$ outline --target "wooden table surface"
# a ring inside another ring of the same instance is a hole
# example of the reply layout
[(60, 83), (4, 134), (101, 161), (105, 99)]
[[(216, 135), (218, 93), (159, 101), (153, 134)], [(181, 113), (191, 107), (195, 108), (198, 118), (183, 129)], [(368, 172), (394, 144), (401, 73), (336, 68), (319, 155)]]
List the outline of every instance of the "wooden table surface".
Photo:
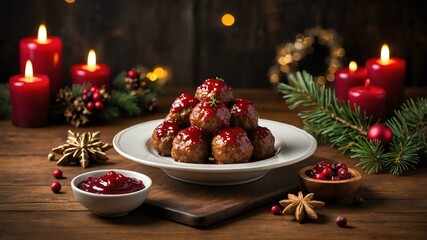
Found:
[[(117, 218), (104, 218), (96, 216), (78, 203), (73, 196), (70, 186), (71, 179), (76, 175), (87, 171), (112, 167), (108, 164), (92, 166), (86, 169), (76, 166), (61, 167), (66, 179), (61, 179), (62, 189), (60, 194), (51, 193), (50, 185), (53, 181), (52, 172), (57, 167), (55, 163), (46, 159), (51, 148), (65, 143), (68, 129), (79, 132), (100, 130), (102, 141), (111, 142), (116, 133), (123, 129), (139, 123), (164, 117), (172, 101), (183, 89), (167, 90), (161, 98), (159, 112), (135, 118), (122, 118), (116, 121), (100, 125), (76, 129), (66, 124), (56, 124), (41, 128), (17, 128), (8, 121), (0, 121), (0, 239), (133, 239), (227, 239), (240, 237), (246, 239), (370, 239), (375, 238), (386, 239), (424, 239), (427, 234), (427, 166), (421, 166), (400, 177), (387, 174), (368, 175), (362, 172), (362, 185), (356, 194), (361, 195), (364, 199), (362, 206), (354, 207), (349, 199), (338, 203), (329, 203), (322, 209), (318, 210), (319, 217), (318, 221), (308, 221), (300, 224), (291, 216), (275, 216), (270, 213), (271, 206), (286, 196), (215, 224), (202, 228), (196, 228), (174, 222), (164, 218), (154, 210), (147, 209), (144, 204), (139, 208), (125, 216)], [(302, 123), (295, 112), (290, 112), (280, 95), (271, 90), (235, 89), (235, 97), (248, 97), (256, 104), (260, 117), (302, 127)], [(352, 168), (359, 161), (342, 155), (335, 149), (327, 145), (320, 145), (313, 156), (346, 162)], [(128, 169), (137, 168), (139, 164), (125, 159), (113, 149), (107, 152), (114, 167)], [(406, 97), (427, 96), (427, 89), (406, 89)], [(348, 227), (340, 228), (336, 226), (335, 219), (339, 214), (348, 218)]]

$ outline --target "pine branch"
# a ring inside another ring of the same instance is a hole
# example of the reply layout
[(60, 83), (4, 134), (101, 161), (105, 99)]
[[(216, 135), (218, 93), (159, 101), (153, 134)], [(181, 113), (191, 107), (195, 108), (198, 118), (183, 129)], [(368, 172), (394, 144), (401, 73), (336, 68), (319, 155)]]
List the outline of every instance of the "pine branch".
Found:
[(122, 80), (126, 77), (127, 73), (124, 71), (122, 71), (114, 78), (112, 82), (113, 82), (113, 86), (118, 90), (122, 92), (126, 92), (127, 90), (125, 82)]
[(384, 163), (385, 167), (389, 170), (389, 172), (395, 175), (401, 175), (405, 171), (409, 170), (411, 168), (415, 169), (420, 160), (419, 153), (419, 143), (418, 139), (416, 135), (412, 135), (407, 137), (402, 138), (398, 138), (393, 142), (391, 147), (390, 152), (386, 153)]
[(381, 144), (378, 140), (370, 141), (364, 137), (359, 137), (359, 141), (354, 141), (352, 145), (351, 151), (351, 157), (356, 157), (360, 158), (360, 162), (356, 166), (360, 167), (368, 173), (370, 174), (377, 173), (382, 170), (383, 166), (383, 162), (385, 161), (384, 150)]
[(141, 114), (141, 110), (139, 106), (138, 105), (138, 100), (137, 96), (128, 94), (123, 92), (113, 90), (111, 94), (110, 100), (109, 103), (110, 105), (118, 108), (125, 111), (130, 116), (138, 115)]
[(343, 153), (348, 154), (352, 157), (359, 157), (361, 162), (356, 165), (369, 173), (376, 173), (385, 168), (392, 174), (400, 175), (409, 169), (414, 168), (420, 161), (419, 153), (427, 150), (427, 99), (420, 98), (415, 101), (411, 99), (402, 105), (401, 109), (395, 112), (395, 116), (387, 121), (387, 125), (391, 128), (394, 137), (390, 146), (387, 150), (377, 141), (369, 140), (366, 135), (369, 128), (371, 119), (360, 115), (360, 109), (357, 105), (352, 108), (349, 103), (345, 104), (338, 101), (333, 91), (315, 83), (311, 75), (306, 72), (289, 75), (289, 84), (280, 83), (277, 88), (283, 95), (291, 110), (301, 107), (307, 108), (297, 113), (303, 120), (305, 129), (316, 137), (337, 148)]
[(9, 86), (8, 84), (3, 84), (1, 85), (0, 86), (0, 119), (5, 119), (9, 117), (10, 115), (11, 108)]

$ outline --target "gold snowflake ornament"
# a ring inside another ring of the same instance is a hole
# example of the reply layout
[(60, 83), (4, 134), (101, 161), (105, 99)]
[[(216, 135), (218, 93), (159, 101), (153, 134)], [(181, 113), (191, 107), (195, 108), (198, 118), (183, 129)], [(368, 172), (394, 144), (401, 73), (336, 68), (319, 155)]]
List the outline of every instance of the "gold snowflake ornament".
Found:
[(306, 215), (311, 219), (317, 219), (318, 217), (314, 209), (322, 208), (325, 204), (324, 202), (320, 201), (313, 200), (314, 193), (309, 193), (305, 197), (301, 191), (300, 191), (297, 196), (293, 194), (288, 194), (288, 199), (279, 201), (280, 205), (284, 207), (282, 214), (295, 214), (296, 220), (300, 223)]
[(88, 166), (91, 161), (98, 162), (104, 162), (109, 159), (104, 152), (110, 149), (113, 146), (100, 140), (100, 131), (94, 132), (85, 132), (81, 134), (72, 132), (71, 130), (68, 130), (68, 137), (65, 144), (59, 146), (52, 149), (52, 153), (48, 155), (48, 160), (55, 160), (54, 153), (64, 155), (57, 161), (57, 165), (76, 165), (80, 164), (84, 169)]

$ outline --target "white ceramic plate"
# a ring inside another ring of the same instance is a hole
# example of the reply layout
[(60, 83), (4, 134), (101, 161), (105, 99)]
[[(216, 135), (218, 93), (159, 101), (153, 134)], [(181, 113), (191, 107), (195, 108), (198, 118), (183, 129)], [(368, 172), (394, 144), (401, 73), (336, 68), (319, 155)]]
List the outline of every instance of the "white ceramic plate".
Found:
[(285, 166), (299, 162), (307, 158), (313, 154), (317, 147), (317, 142), (310, 134), (296, 127), (286, 124), (274, 121), (262, 119), (259, 120), (259, 125), (270, 129), (275, 138), (275, 142), (276, 154), (272, 157), (267, 159), (249, 163), (227, 164), (220, 165), (214, 164), (200, 164), (176, 162), (170, 157), (161, 157), (152, 146), (151, 141), (151, 135), (153, 131), (164, 119), (159, 119), (135, 125), (119, 132), (113, 139), (113, 145), (117, 152), (123, 156), (129, 159), (145, 165), (159, 168), (172, 178), (186, 182), (205, 185), (232, 185), (245, 183), (254, 181), (261, 178), (273, 169)]

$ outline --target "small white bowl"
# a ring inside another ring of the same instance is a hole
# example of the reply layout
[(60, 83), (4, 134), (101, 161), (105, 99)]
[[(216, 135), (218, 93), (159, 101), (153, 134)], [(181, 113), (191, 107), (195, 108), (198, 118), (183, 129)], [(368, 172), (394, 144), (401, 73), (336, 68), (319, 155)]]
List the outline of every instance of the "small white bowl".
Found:
[[(76, 198), (82, 205), (98, 215), (109, 217), (116, 217), (125, 215), (138, 207), (144, 202), (148, 195), (152, 185), (152, 180), (146, 175), (134, 171), (115, 169), (108, 169), (104, 170), (100, 170), (83, 173), (73, 178), (71, 182), (71, 187)], [(88, 177), (99, 177), (111, 171), (114, 171), (118, 174), (122, 174), (127, 177), (132, 177), (142, 181), (145, 187), (144, 189), (135, 192), (123, 194), (102, 194), (87, 192), (78, 188), (77, 185)]]

